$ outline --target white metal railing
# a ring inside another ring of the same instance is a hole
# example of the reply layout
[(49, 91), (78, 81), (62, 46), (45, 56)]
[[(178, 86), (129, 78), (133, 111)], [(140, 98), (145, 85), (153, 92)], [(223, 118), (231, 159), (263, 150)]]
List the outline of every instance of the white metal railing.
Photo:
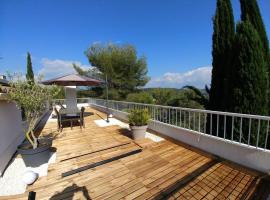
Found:
[[(89, 103), (90, 102), (90, 98), (77, 98), (77, 104), (82, 103)], [(63, 104), (61, 105), (65, 104), (65, 99), (56, 99), (52, 100), (52, 103), (55, 104)]]
[[(215, 111), (207, 110), (176, 107), (157, 105), (120, 101), (108, 100), (108, 108), (127, 113), (132, 109), (147, 109), (150, 115), (152, 120), (178, 127), (195, 132), (206, 134), (221, 138), (227, 141), (231, 141), (258, 148), (270, 149), (269, 124), (270, 120), (270, 116), (265, 116), (245, 114)], [(104, 107), (107, 108), (107, 101), (103, 99), (85, 98), (77, 98), (77, 103), (86, 103)], [(58, 105), (58, 103), (65, 104), (65, 99), (57, 99), (52, 102)]]
[[(109, 100), (108, 103), (108, 108), (128, 113), (130, 109), (147, 109), (150, 115), (152, 120), (163, 123), (200, 133), (207, 134), (224, 139), (224, 140), (228, 141), (228, 140), (258, 148), (270, 149), (270, 142), (268, 137), (270, 117), (266, 116), (253, 115), (236, 113), (223, 112), (188, 108), (166, 106), (119, 101)], [(105, 99), (80, 98), (77, 102), (86, 101), (90, 104), (106, 107), (107, 103)]]

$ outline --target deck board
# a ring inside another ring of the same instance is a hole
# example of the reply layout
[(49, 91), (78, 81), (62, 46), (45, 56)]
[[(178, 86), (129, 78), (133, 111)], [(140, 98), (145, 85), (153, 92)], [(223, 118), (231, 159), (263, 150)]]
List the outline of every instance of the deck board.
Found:
[[(215, 157), (170, 140), (165, 140), (157, 143), (147, 139), (139, 141), (134, 141), (123, 133), (123, 129), (117, 126), (99, 127), (93, 121), (106, 116), (102, 113), (87, 107), (87, 112), (99, 113), (85, 117), (86, 128), (81, 130), (78, 126), (71, 129), (67, 126), (60, 134), (56, 130), (56, 122), (47, 122), (40, 132), (41, 135), (56, 135), (52, 145), (56, 149), (57, 156), (56, 163), (49, 164), (48, 176), (39, 178), (33, 185), (28, 186), (26, 194), (13, 196), (12, 199), (27, 199), (27, 192), (32, 191), (36, 191), (36, 199), (165, 199), (240, 199), (247, 196), (250, 197), (249, 192), (255, 191), (258, 184), (254, 184), (260, 174), (229, 162), (217, 159)], [(140, 148), (144, 149), (140, 153), (119, 159), (103, 165), (77, 173), (67, 177), (61, 177), (61, 174), (70, 170), (117, 156)], [(0, 199), (10, 199), (7, 197), (0, 197)]]

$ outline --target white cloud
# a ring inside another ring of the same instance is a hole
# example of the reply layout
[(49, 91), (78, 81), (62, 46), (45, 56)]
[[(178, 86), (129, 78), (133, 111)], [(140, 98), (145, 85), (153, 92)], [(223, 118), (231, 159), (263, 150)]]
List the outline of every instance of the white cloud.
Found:
[(57, 59), (52, 60), (47, 58), (43, 58), (42, 60), (41, 58), (41, 68), (38, 73), (39, 74), (44, 76), (46, 78), (44, 79), (52, 78), (60, 76), (69, 74), (76, 73), (76, 72), (74, 69), (72, 64), (74, 63), (84, 69), (88, 69), (92, 66), (88, 65), (84, 65), (81, 63), (82, 62)]
[(176, 88), (180, 88), (186, 85), (191, 85), (195, 86), (199, 88), (204, 88), (205, 84), (210, 84), (211, 79), (212, 67), (208, 66), (204, 67), (200, 67), (183, 73), (176, 73), (168, 72), (166, 73), (161, 77), (152, 78), (145, 87), (161, 87)]

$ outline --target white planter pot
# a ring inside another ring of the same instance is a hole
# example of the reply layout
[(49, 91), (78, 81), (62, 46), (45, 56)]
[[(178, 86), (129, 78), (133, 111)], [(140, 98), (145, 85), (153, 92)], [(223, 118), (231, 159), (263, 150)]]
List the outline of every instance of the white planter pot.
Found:
[(147, 125), (145, 126), (130, 126), (131, 132), (132, 130), (132, 135), (134, 140), (143, 139), (145, 138), (146, 131), (148, 126)]

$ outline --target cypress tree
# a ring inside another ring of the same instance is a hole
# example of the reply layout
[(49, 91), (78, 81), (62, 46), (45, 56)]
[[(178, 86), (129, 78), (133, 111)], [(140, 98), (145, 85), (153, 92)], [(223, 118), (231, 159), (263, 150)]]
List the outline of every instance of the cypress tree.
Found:
[(27, 52), (27, 70), (26, 79), (30, 82), (34, 82), (34, 75), (32, 67), (31, 56), (29, 52)]
[(269, 61), (269, 42), (267, 36), (267, 35), (263, 21), (262, 17), (260, 13), (259, 7), (256, 0), (240, 0), (241, 10), (241, 20), (244, 21), (249, 21), (257, 31), (261, 39), (265, 55), (265, 58), (268, 63)]
[[(232, 79), (233, 84), (232, 91), (232, 102), (231, 108), (233, 112), (242, 113), (264, 115), (268, 115), (268, 92), (269, 82), (267, 68), (265, 64), (263, 46), (259, 35), (253, 25), (248, 21), (238, 23), (235, 39), (234, 46), (234, 57)], [(248, 127), (247, 122), (243, 122), (243, 141), (247, 141), (248, 131)], [(256, 140), (256, 127), (253, 126), (252, 129), (251, 142), (253, 145)], [(264, 138), (265, 131), (262, 131), (261, 137)], [(265, 130), (263, 126), (261, 130)]]
[[(259, 8), (257, 1), (258, 0), (240, 0), (241, 10), (241, 17), (242, 21), (250, 21), (250, 22), (257, 31), (262, 42), (263, 50), (266, 64), (269, 75), (269, 81), (270, 79), (270, 57), (269, 46), (269, 42), (265, 28), (261, 14)], [(269, 112), (270, 110), (270, 101), (269, 103)]]
[(223, 111), (227, 110), (227, 99), (229, 95), (229, 88), (231, 68), (231, 62), (232, 54), (231, 50), (234, 38), (235, 33), (235, 29), (233, 13), (231, 4), (230, 0), (217, 0), (217, 4), (216, 11), (213, 21), (213, 26), (214, 30), (212, 38), (212, 65), (213, 69), (212, 70), (212, 74), (211, 87), (209, 97), (210, 97), (209, 102), (209, 109), (214, 110), (218, 110)]

